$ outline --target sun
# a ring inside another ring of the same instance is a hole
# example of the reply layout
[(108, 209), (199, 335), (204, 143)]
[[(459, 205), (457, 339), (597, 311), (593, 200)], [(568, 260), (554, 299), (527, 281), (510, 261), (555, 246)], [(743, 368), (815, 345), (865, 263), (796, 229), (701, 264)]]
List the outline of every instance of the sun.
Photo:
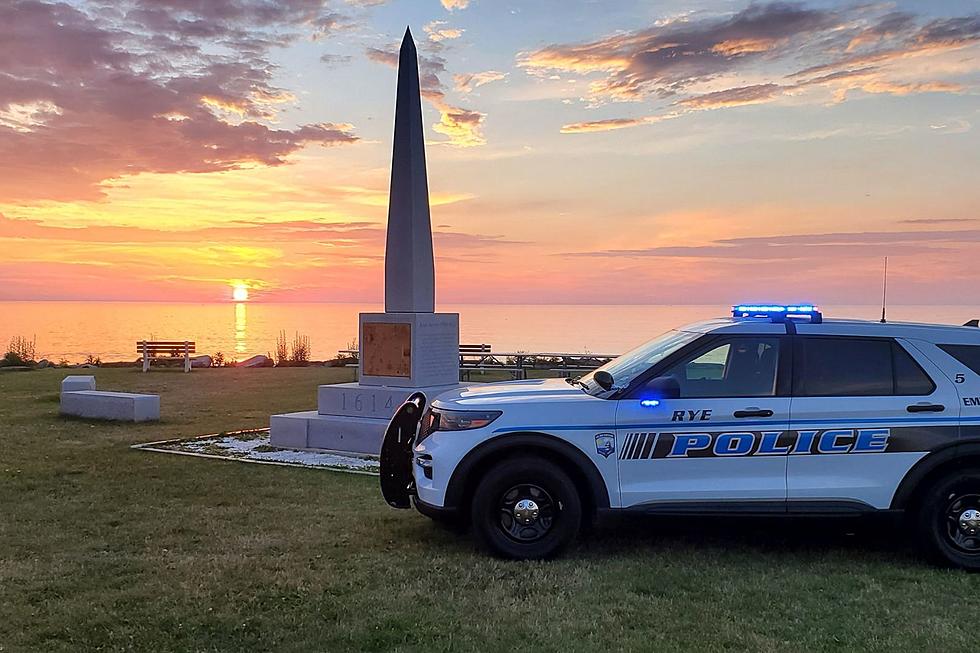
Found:
[(248, 287), (242, 284), (237, 284), (232, 287), (232, 299), (236, 302), (243, 302), (248, 301), (249, 297), (249, 292)]

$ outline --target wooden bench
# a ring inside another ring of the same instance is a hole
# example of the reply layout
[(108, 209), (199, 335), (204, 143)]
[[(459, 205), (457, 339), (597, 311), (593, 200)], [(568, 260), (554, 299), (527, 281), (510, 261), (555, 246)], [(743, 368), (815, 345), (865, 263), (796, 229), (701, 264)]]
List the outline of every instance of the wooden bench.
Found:
[(152, 359), (164, 357), (171, 359), (183, 357), (185, 372), (189, 372), (191, 368), (190, 355), (196, 353), (195, 342), (191, 341), (138, 341), (136, 344), (137, 352), (141, 355), (143, 372), (148, 372)]

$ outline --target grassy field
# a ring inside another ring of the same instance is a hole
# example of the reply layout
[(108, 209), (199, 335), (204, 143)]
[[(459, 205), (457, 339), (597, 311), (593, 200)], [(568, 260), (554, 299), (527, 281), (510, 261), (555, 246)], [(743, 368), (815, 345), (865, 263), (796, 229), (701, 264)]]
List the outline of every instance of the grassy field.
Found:
[(656, 523), (596, 534), (581, 541), (564, 559), (549, 563), (507, 563), (475, 554), (470, 537), (442, 529), (412, 511), (392, 511), (381, 501), (376, 478), (330, 472), (216, 461), (130, 450), (131, 443), (267, 425), (269, 413), (313, 408), (316, 384), (348, 380), (349, 370), (312, 368), (140, 372), (134, 369), (96, 370), (99, 388), (161, 393), (164, 421), (147, 425), (114, 425), (58, 418), (57, 392), (64, 370), (0, 373), (0, 651), (151, 651), (538, 650), (957, 651), (977, 648), (973, 619), (980, 609), (980, 576), (931, 568), (887, 535), (855, 535), (841, 522), (755, 522), (737, 529), (734, 524)]

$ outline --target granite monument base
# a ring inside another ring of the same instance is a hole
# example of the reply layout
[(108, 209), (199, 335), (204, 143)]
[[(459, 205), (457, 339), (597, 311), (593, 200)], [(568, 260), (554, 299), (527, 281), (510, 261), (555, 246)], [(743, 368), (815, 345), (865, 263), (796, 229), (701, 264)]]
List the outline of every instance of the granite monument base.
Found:
[(270, 445), (284, 448), (329, 450), (365, 454), (379, 455), (384, 433), (390, 419), (399, 406), (414, 392), (422, 391), (430, 402), (439, 394), (463, 385), (458, 383), (417, 388), (391, 387), (347, 383), (318, 386), (318, 410), (276, 415), (270, 419)]

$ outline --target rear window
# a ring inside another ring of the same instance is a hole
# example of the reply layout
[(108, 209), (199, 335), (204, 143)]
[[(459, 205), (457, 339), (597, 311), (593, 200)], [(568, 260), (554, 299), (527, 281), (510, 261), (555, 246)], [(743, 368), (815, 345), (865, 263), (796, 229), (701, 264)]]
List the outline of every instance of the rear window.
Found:
[(830, 338), (801, 338), (794, 366), (794, 394), (798, 396), (862, 396), (929, 395), (935, 387), (931, 380), (905, 350), (893, 341), (885, 339)]
[(938, 345), (940, 349), (947, 353), (972, 370), (975, 374), (980, 374), (980, 345)]

